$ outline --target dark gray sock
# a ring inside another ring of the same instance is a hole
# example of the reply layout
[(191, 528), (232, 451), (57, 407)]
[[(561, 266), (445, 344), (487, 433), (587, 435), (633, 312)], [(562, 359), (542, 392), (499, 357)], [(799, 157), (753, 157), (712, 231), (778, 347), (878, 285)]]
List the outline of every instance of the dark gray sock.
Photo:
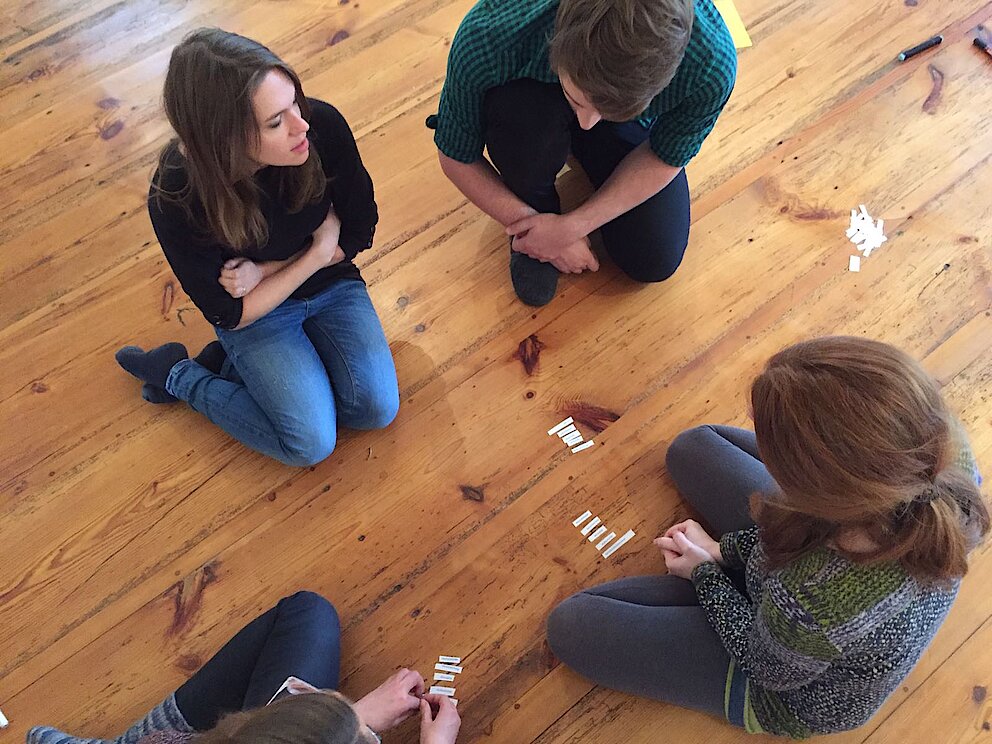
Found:
[(146, 352), (138, 347), (132, 346), (123, 347), (115, 354), (115, 358), (122, 368), (145, 383), (164, 391), (167, 378), (173, 366), (180, 361), (188, 358), (188, 353), (185, 347), (180, 343), (168, 343)]
[(207, 344), (193, 360), (214, 374), (220, 375), (224, 363), (227, 359), (227, 354), (220, 342), (216, 340)]
[(553, 298), (557, 289), (559, 271), (550, 263), (541, 262), (526, 255), (512, 250), (512, 238), (511, 241), (510, 270), (512, 284), (519, 299), (527, 305), (538, 307), (548, 304)]
[(172, 395), (165, 390), (147, 383), (144, 383), (141, 389), (141, 395), (144, 400), (153, 404), (165, 404), (178, 402), (178, 398)]

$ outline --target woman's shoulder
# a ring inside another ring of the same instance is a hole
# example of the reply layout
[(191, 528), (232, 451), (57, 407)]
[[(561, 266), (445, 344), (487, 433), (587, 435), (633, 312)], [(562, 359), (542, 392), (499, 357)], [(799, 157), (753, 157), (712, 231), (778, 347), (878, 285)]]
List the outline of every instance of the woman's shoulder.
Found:
[(307, 99), (310, 106), (311, 114), (310, 124), (312, 129), (319, 133), (325, 130), (338, 130), (342, 127), (349, 128), (345, 118), (335, 106), (323, 100), (309, 97)]
[(793, 597), (801, 598), (807, 609), (815, 614), (815, 607), (826, 607), (858, 605), (863, 609), (881, 602), (895, 594), (916, 592), (916, 583), (898, 561), (882, 561), (861, 563), (853, 561), (828, 547), (820, 547), (795, 559), (779, 569), (769, 572), (767, 578), (783, 592)]
[[(311, 128), (310, 132), (311, 138), (320, 148), (321, 156), (338, 156), (354, 147), (354, 135), (345, 117), (336, 107), (329, 103), (319, 99), (308, 98), (311, 112), (309, 121)], [(342, 145), (350, 142), (350, 147)]]

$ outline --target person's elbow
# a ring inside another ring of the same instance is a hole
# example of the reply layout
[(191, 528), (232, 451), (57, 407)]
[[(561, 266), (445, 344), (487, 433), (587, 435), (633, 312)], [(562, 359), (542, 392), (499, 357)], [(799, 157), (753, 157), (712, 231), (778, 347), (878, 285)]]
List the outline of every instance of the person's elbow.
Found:
[(453, 181), (454, 179), (453, 174), (461, 164), (461, 163), (446, 155), (440, 150), (438, 150), (438, 159), (441, 170), (448, 179)]
[(461, 176), (472, 169), (479, 161), (476, 161), (467, 163), (451, 157), (445, 154), (439, 148), (438, 153), (438, 158), (441, 170), (448, 179), (457, 184)]

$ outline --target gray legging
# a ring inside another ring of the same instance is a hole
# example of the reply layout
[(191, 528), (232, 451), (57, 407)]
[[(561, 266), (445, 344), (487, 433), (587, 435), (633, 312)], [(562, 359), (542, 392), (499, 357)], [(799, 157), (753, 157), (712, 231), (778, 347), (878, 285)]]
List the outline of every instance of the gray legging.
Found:
[[(548, 619), (548, 639), (553, 652), (561, 661), (599, 685), (724, 717), (729, 656), (699, 605), (692, 583), (672, 575), (623, 578), (575, 594), (557, 606)], [(774, 490), (776, 485), (759, 458), (754, 433), (728, 426), (701, 426), (681, 433), (671, 444), (666, 455), (666, 468), (682, 494), (716, 536), (753, 526), (749, 511), (749, 495)], [(730, 719), (740, 725), (736, 712)]]

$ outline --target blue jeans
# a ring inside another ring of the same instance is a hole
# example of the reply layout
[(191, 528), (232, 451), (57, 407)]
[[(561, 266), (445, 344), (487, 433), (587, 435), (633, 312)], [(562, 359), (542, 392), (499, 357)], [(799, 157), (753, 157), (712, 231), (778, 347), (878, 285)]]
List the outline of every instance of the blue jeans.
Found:
[(337, 423), (353, 429), (382, 429), (395, 418), (400, 403), (394, 362), (379, 320), (363, 282), (343, 279), (309, 300), (289, 299), (249, 326), (239, 330), (217, 329), (217, 335), (229, 358), (220, 376), (189, 359), (174, 365), (165, 384), (167, 390), (247, 446), (291, 466), (309, 466), (326, 458), (336, 446)]

